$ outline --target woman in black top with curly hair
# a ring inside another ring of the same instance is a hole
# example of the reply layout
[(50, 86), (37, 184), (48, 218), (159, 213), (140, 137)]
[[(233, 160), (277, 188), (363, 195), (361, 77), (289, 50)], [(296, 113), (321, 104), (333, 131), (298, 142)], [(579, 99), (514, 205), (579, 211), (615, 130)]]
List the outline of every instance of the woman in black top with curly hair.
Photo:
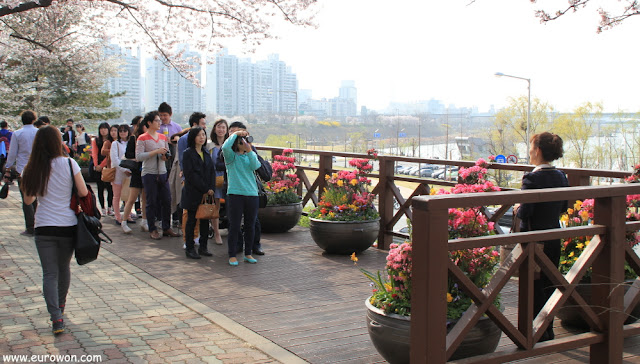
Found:
[[(570, 186), (565, 173), (549, 164), (563, 156), (563, 141), (558, 135), (547, 132), (542, 132), (531, 137), (529, 154), (531, 164), (536, 166), (532, 172), (523, 174), (522, 190), (564, 187)], [(529, 203), (522, 204), (516, 214), (521, 220), (520, 230), (524, 232), (529, 231), (551, 229), (560, 227), (559, 217), (567, 210), (568, 201), (549, 201), (551, 202)], [(534, 279), (534, 316), (539, 313), (555, 289), (552, 282), (545, 274), (541, 273), (539, 279)], [(561, 253), (561, 241), (557, 239), (539, 242), (544, 245), (543, 251), (557, 268)], [(545, 341), (554, 339), (553, 320), (549, 325), (539, 341)]]

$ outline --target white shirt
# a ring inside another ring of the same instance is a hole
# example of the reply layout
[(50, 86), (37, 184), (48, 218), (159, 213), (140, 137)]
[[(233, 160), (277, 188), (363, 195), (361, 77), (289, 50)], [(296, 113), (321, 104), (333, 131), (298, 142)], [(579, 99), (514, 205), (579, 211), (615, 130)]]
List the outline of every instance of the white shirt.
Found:
[(111, 146), (110, 152), (111, 164), (111, 168), (116, 168), (115, 180), (112, 182), (116, 184), (121, 184), (125, 176), (125, 172), (129, 170), (120, 166), (120, 163), (124, 156), (126, 149), (127, 142), (123, 141), (114, 141)]
[(25, 125), (20, 129), (14, 132), (11, 141), (11, 147), (9, 151), (5, 168), (9, 168), (15, 163), (17, 172), (21, 174), (29, 159), (32, 149), (32, 144), (38, 129), (31, 124)]
[(47, 190), (43, 196), (37, 196), (38, 204), (35, 215), (35, 227), (53, 226), (60, 227), (77, 226), (77, 218), (74, 212), (70, 207), (71, 194), (74, 181), (72, 178), (68, 161), (71, 160), (71, 164), (74, 176), (80, 172), (80, 168), (75, 160), (65, 157), (58, 157), (52, 160), (52, 167), (48, 182)]

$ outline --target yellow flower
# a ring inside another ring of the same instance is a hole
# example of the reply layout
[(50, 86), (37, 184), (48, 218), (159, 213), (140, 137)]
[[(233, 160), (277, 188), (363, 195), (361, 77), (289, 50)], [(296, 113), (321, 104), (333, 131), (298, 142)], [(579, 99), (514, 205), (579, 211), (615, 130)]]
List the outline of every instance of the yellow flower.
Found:
[(561, 219), (560, 219), (562, 223), (567, 224), (569, 220), (569, 218), (567, 214), (563, 214), (565, 215), (562, 215)]
[(583, 221), (587, 221), (589, 219), (589, 215), (588, 211), (584, 210), (581, 210), (579, 213), (579, 214), (583, 220)]
[(569, 208), (567, 211), (568, 214), (571, 215), (575, 212), (574, 211), (572, 208)]
[(560, 263), (564, 265), (565, 264), (567, 264), (567, 260), (565, 260)]
[(585, 244), (579, 243), (575, 246), (579, 249), (583, 249), (584, 245)]
[(574, 257), (574, 259), (572, 260), (577, 261), (578, 259), (578, 257)]
[(335, 217), (335, 213), (333, 212), (329, 212), (329, 214), (328, 214), (331, 218)]
[(586, 246), (588, 246), (589, 245), (591, 240), (586, 240), (585, 245)]
[(358, 260), (357, 256), (356, 258), (356, 253), (354, 252), (353, 254), (352, 252), (351, 259), (353, 262), (357, 262)]
[(331, 178), (328, 174), (326, 175), (325, 176), (325, 180), (327, 180)]
[(392, 288), (391, 285), (389, 284), (391, 283), (384, 283), (384, 286), (388, 293), (389, 292), (393, 289)]
[(336, 184), (340, 187), (342, 187), (344, 184), (343, 180), (338, 180)]
[(579, 200), (578, 199), (574, 205), (574, 209), (576, 210), (580, 210), (582, 206), (583, 203)]
[(453, 296), (449, 293), (447, 291), (447, 303), (449, 303), (453, 301)]
[(436, 189), (432, 187), (430, 191), (430, 195), (435, 195), (437, 193)]
[(350, 183), (352, 186), (356, 186), (358, 183), (359, 182), (355, 179), (352, 179), (350, 182)]
[(569, 257), (573, 257), (575, 255), (573, 251), (567, 256)]

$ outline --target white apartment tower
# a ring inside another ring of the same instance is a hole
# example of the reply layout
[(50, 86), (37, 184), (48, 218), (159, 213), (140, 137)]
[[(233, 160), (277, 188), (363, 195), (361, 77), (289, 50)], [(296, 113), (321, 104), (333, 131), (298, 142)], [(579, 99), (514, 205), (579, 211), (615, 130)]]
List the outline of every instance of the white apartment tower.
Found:
[(267, 61), (261, 61), (254, 64), (248, 59), (240, 59), (224, 51), (217, 56), (214, 64), (207, 65), (207, 83), (205, 89), (206, 111), (229, 117), (236, 115), (284, 113), (294, 115), (296, 111), (297, 81), (296, 75), (292, 73), (290, 68), (275, 55), (270, 56)]
[(104, 51), (107, 56), (119, 56), (124, 63), (119, 67), (119, 73), (118, 77), (112, 77), (107, 79), (105, 86), (106, 90), (112, 94), (120, 93), (124, 92), (124, 95), (111, 99), (112, 107), (120, 109), (125, 113), (140, 113), (142, 109), (142, 80), (140, 70), (141, 66), (140, 57), (140, 51), (138, 50), (135, 55), (130, 48), (122, 48), (114, 44), (110, 44)]
[[(147, 59), (146, 80), (147, 97), (145, 106), (147, 111), (154, 110), (163, 102), (167, 102), (172, 107), (174, 115), (179, 114), (190, 114), (194, 112), (203, 110), (202, 95), (202, 90), (191, 82), (183, 77), (174, 69), (167, 68), (160, 60), (152, 59)], [(202, 82), (200, 67), (200, 54), (188, 50), (184, 52), (184, 58), (192, 58), (197, 71), (196, 77), (199, 82)]]

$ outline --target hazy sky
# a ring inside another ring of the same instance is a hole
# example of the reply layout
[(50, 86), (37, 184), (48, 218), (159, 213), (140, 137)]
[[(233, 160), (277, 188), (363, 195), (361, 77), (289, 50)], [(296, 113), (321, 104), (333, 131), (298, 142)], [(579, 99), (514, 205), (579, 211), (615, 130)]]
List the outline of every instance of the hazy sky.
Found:
[[(640, 112), (638, 57), (640, 53), (635, 35), (639, 34), (640, 19), (632, 18), (615, 29), (596, 35), (598, 16), (595, 5), (545, 25), (533, 16), (536, 5), (527, 0), (479, 0), (468, 6), (469, 0), (320, 0), (322, 7), (317, 18), (318, 29), (281, 28), (278, 33), (281, 39), (267, 42), (253, 54), (249, 55), (254, 61), (264, 59), (270, 53), (278, 53), (297, 75), (300, 89), (312, 89), (314, 98), (336, 97), (341, 80), (354, 80), (358, 89), (358, 107), (365, 105), (371, 109), (383, 109), (391, 101), (408, 102), (433, 98), (458, 106), (477, 106), (483, 112), (493, 105), (497, 108), (505, 106), (511, 96), (526, 95), (526, 81), (494, 76), (496, 71), (532, 79), (532, 96), (542, 99), (561, 111), (569, 111), (584, 101), (603, 102), (606, 111)], [(229, 53), (242, 56), (241, 49), (232, 46)], [(562, 6), (567, 1), (554, 1)]]

